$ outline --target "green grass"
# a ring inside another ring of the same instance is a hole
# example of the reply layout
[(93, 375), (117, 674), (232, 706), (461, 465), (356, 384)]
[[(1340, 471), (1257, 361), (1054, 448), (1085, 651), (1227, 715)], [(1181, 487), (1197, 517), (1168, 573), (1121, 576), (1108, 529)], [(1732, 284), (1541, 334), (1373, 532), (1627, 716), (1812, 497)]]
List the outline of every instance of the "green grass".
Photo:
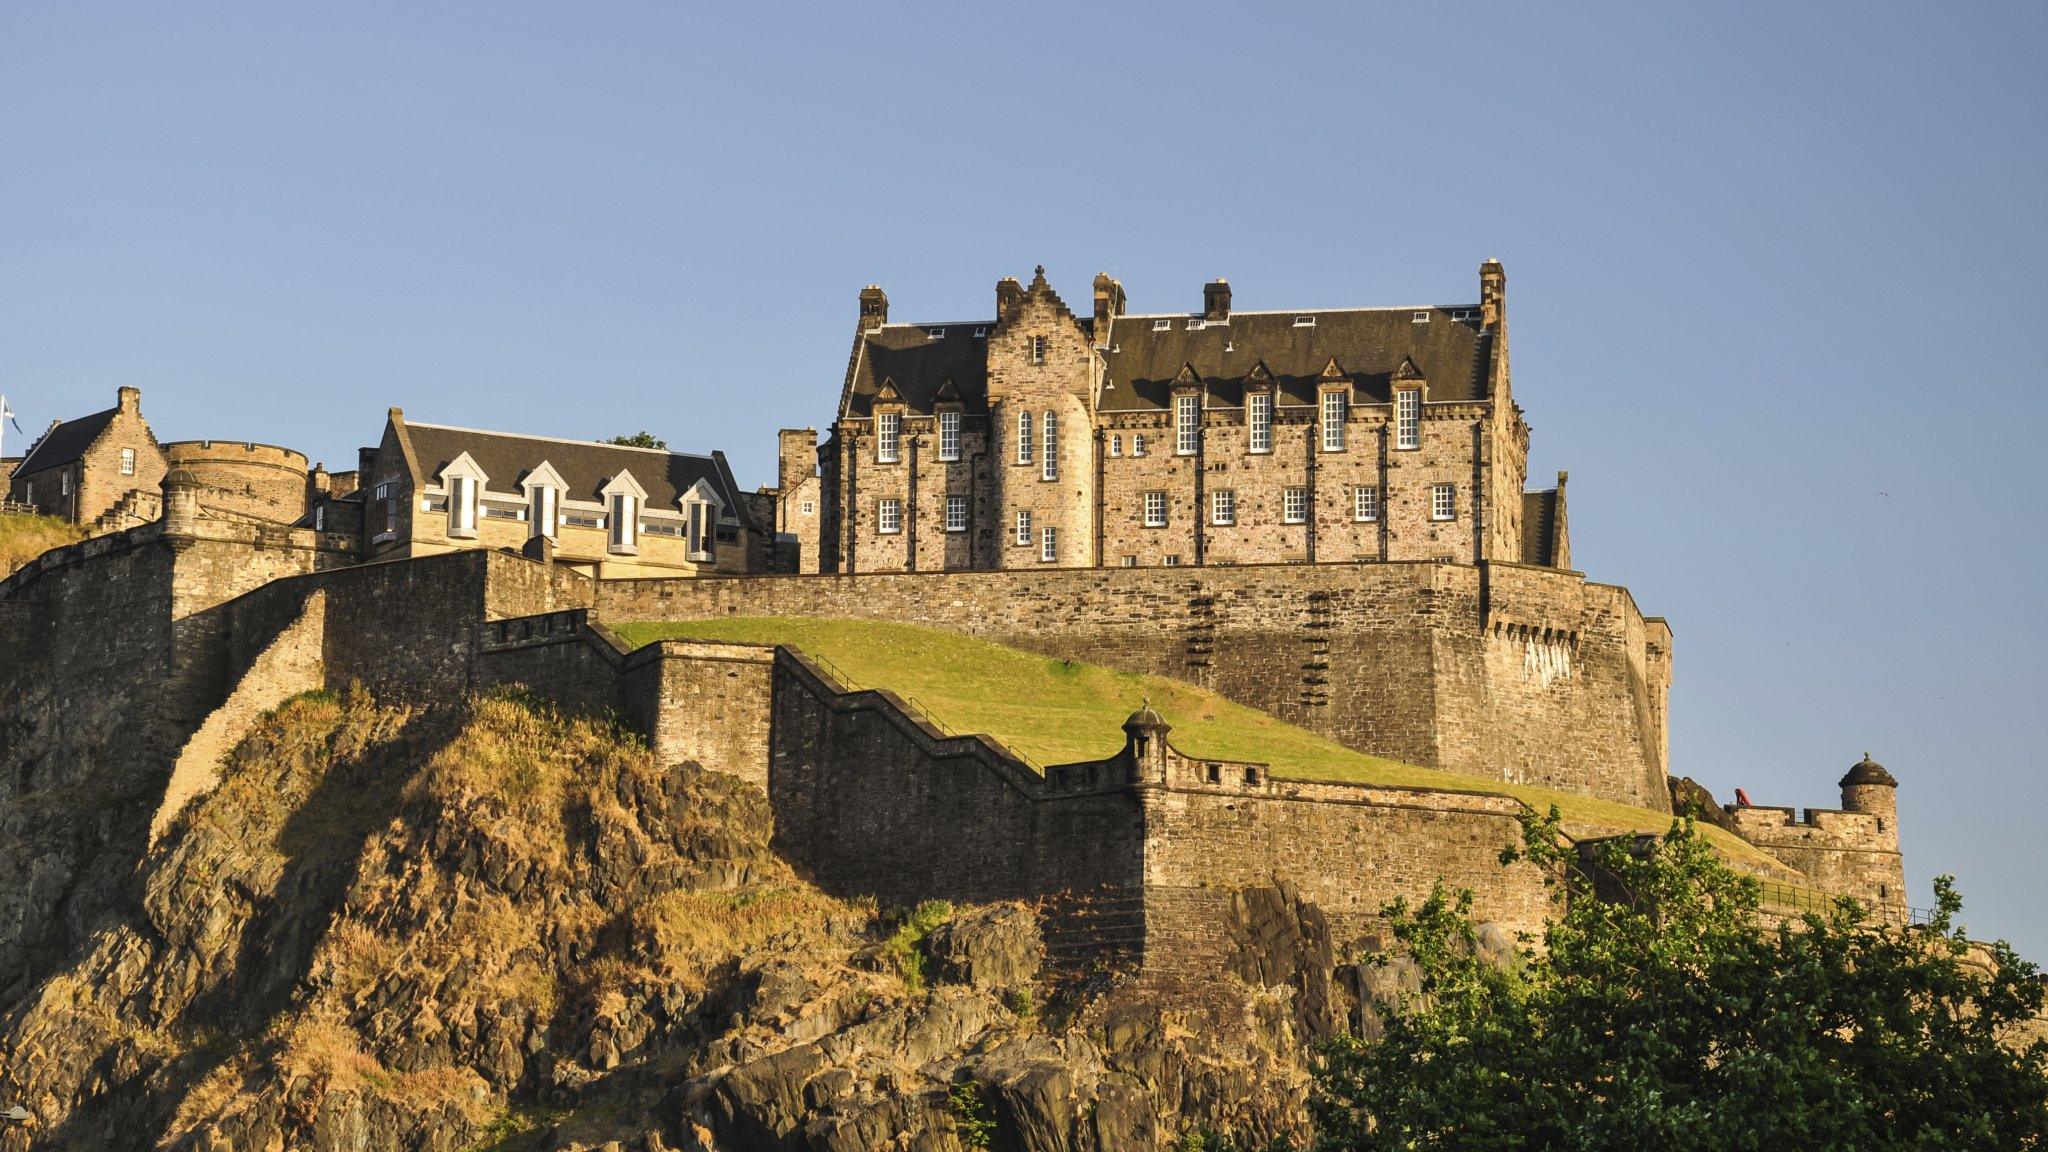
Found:
[(0, 578), (8, 575), (50, 549), (75, 542), (84, 538), (82, 530), (61, 518), (38, 515), (0, 514)]
[[(1191, 758), (1266, 762), (1276, 776), (1300, 780), (1420, 788), (1514, 796), (1540, 813), (1556, 804), (1570, 834), (1581, 836), (1627, 831), (1665, 832), (1671, 823), (1669, 815), (1592, 797), (1446, 772), (1367, 755), (1184, 681), (1045, 657), (961, 634), (885, 621), (795, 618), (724, 618), (708, 620), (615, 624), (611, 629), (633, 648), (667, 638), (784, 645), (823, 660), (851, 688), (888, 688), (953, 733), (985, 733), (1036, 768), (1109, 757), (1123, 747), (1122, 722), (1147, 698), (1172, 727), (1170, 743)], [(1759, 864), (1771, 859), (1731, 833), (1702, 825), (1707, 836), (1730, 856)]]

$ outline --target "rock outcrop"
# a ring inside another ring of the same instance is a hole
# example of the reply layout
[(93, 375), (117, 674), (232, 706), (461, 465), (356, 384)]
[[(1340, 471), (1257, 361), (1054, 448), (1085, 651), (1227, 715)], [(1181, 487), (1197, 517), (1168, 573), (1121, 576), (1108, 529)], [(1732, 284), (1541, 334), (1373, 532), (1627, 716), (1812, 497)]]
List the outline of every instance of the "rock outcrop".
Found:
[(22, 1105), (32, 1120), (0, 1129), (0, 1149), (378, 1150), (537, 1149), (1147, 1149), (1207, 1133), (1249, 1149), (1305, 1140), (1306, 1046), (1320, 1035), (1377, 1021), (1370, 1001), (1400, 978), (1333, 958), (1320, 912), (1282, 888), (1238, 893), (1235, 968), (1200, 987), (1154, 985), (1111, 970), (1082, 978), (1048, 971), (1036, 911), (1021, 904), (895, 911), (823, 895), (771, 852), (768, 801), (755, 786), (687, 764), (668, 766), (602, 720), (564, 715), (511, 695), (418, 709), (312, 692), (263, 717), (221, 766), (218, 787), (191, 800), (122, 884), (64, 915), (77, 929), (51, 942), (34, 969), (0, 975), (0, 1109)]

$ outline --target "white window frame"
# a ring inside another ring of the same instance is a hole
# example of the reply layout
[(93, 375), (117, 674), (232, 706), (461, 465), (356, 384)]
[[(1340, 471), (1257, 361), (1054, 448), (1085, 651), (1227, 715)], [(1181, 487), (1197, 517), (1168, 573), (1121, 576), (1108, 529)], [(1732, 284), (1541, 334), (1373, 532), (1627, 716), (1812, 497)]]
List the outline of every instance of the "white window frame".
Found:
[(891, 535), (900, 534), (902, 530), (902, 502), (900, 498), (892, 497), (878, 498), (876, 514), (877, 533), (881, 535)]
[(1040, 562), (1057, 562), (1057, 543), (1058, 529), (1053, 526), (1043, 526), (1040, 531)]
[(1356, 485), (1353, 490), (1354, 500), (1354, 514), (1353, 518), (1355, 522), (1376, 522), (1380, 516), (1379, 488), (1375, 485)]
[(71, 491), (70, 472), (68, 469), (60, 470), (60, 498), (69, 496)]
[(946, 517), (945, 530), (950, 533), (965, 532), (968, 528), (968, 497), (964, 495), (948, 495), (946, 499), (945, 512)]
[(326, 504), (315, 505), (313, 516), (313, 529), (317, 532), (324, 532), (326, 528)]
[(810, 500), (801, 501), (801, 514), (807, 516), (815, 514), (815, 502)]
[(1248, 437), (1247, 450), (1255, 454), (1264, 454), (1272, 452), (1272, 433), (1273, 393), (1266, 391), (1247, 393), (1246, 400)]
[(1152, 321), (1151, 330), (1155, 332), (1170, 331), (1172, 327), (1172, 322), (1170, 318), (1157, 318)]
[(1031, 336), (1031, 346), (1032, 364), (1037, 365), (1043, 365), (1046, 361), (1046, 356), (1048, 349), (1048, 341), (1046, 337), (1041, 335)]
[(1168, 554), (1163, 557), (1163, 565), (1169, 567), (1175, 567), (1182, 566), (1182, 557), (1178, 554)]
[(1301, 524), (1307, 522), (1308, 512), (1307, 490), (1305, 486), (1291, 486), (1283, 489), (1283, 509), (1282, 522), (1286, 524)]
[(1146, 440), (1143, 433), (1134, 433), (1132, 440), (1132, 457), (1144, 457), (1146, 453)]
[(613, 553), (630, 554), (637, 551), (639, 508), (638, 498), (629, 492), (620, 491), (609, 494), (607, 502), (608, 549)]
[(1167, 495), (1164, 490), (1147, 490), (1142, 493), (1142, 523), (1145, 528), (1160, 528), (1168, 525), (1168, 512)]
[(473, 476), (457, 474), (443, 478), (448, 492), (446, 502), (449, 536), (471, 538), (477, 536), (479, 513), (479, 494), (477, 481)]
[(1111, 434), (1109, 446), (1109, 455), (1112, 457), (1121, 457), (1123, 454), (1123, 441), (1120, 434)]
[(1027, 465), (1033, 462), (1034, 445), (1033, 440), (1033, 418), (1030, 412), (1024, 411), (1018, 413), (1016, 455), (1016, 464)]
[(1231, 526), (1235, 524), (1235, 489), (1212, 489), (1211, 494), (1211, 524), (1218, 526)]
[(552, 539), (557, 537), (559, 518), (559, 491), (551, 485), (537, 485), (531, 489), (529, 497), (530, 504), (529, 513), (530, 535)]
[(1175, 454), (1181, 456), (1196, 454), (1199, 443), (1201, 412), (1201, 396), (1193, 392), (1174, 395)]
[(939, 437), (938, 452), (938, 459), (943, 462), (951, 462), (960, 460), (960, 435), (961, 413), (957, 411), (943, 411), (938, 414)]
[(1430, 517), (1432, 521), (1452, 521), (1456, 519), (1456, 484), (1451, 482), (1439, 482), (1431, 486), (1431, 506)]
[(1048, 410), (1042, 414), (1041, 421), (1042, 450), (1041, 469), (1041, 479), (1049, 481), (1056, 480), (1058, 476), (1058, 420), (1055, 412)]
[(119, 467), (120, 475), (127, 476), (135, 476), (137, 468), (137, 451), (132, 448), (121, 448), (119, 458)]
[(1029, 546), (1032, 542), (1032, 513), (1028, 510), (1018, 510), (1015, 515), (1015, 523), (1014, 538), (1016, 546)]
[(1345, 450), (1345, 422), (1347, 406), (1347, 397), (1343, 391), (1332, 389), (1324, 392), (1321, 397), (1321, 412), (1322, 424), (1321, 449), (1325, 452), (1340, 452)]
[(1412, 322), (1416, 324), (1425, 324), (1429, 322), (1430, 315), (1428, 311), (1415, 311), (1412, 315)]
[(1419, 390), (1400, 390), (1395, 393), (1396, 448), (1404, 450), (1417, 449), (1420, 445), (1419, 429), (1421, 400)]
[(883, 463), (895, 463), (900, 459), (900, 449), (902, 414), (897, 412), (877, 413), (876, 461)]

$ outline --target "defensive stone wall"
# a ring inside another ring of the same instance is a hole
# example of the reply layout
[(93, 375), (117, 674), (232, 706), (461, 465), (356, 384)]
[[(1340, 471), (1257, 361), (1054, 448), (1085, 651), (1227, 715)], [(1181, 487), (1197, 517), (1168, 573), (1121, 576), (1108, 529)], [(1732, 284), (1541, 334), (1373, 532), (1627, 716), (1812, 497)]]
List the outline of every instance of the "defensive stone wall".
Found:
[(283, 447), (248, 442), (197, 440), (166, 443), (162, 448), (171, 468), (188, 472), (202, 486), (201, 503), (212, 510), (282, 524), (291, 524), (304, 517), (307, 507), (309, 462), (302, 453)]
[(917, 623), (973, 634), (1045, 654), (1189, 680), (1366, 752), (1483, 777), (1548, 785), (1667, 811), (1665, 712), (1671, 635), (1661, 620), (1642, 618), (1625, 589), (1588, 582), (1577, 573), (1517, 565), (1404, 562), (1380, 564), (870, 574), (617, 582), (597, 587), (598, 617), (610, 621), (772, 616), (877, 618)]
[(1850, 896), (1874, 908), (1895, 913), (1906, 905), (1906, 889), (1895, 821), (1878, 814), (1810, 808), (1801, 812), (1789, 807), (1732, 807), (1727, 810), (1738, 833), (1810, 879), (1814, 888), (1833, 895)]

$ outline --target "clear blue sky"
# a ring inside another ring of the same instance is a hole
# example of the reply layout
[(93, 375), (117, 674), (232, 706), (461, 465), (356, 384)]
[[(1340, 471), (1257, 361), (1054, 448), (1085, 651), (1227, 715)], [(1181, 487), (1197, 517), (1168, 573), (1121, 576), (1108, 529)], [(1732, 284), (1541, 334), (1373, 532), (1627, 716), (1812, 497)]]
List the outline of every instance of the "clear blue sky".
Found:
[(2040, 445), (2047, 431), (2048, 5), (1749, 5), (1672, 15), (1661, 5), (1164, 6), (1007, 4), (985, 18), (957, 6), (353, 5), (10, 5), (0, 12), (0, 382), (27, 427), (107, 406), (117, 385), (138, 384), (159, 435), (281, 441), (343, 469), (394, 404), (419, 419), (582, 437), (651, 429), (682, 448), (727, 450), (748, 485), (771, 480), (774, 429), (829, 422), (863, 283), (882, 282), (900, 319), (987, 316), (995, 280), (1041, 264), (1072, 301), (1103, 268), (1124, 279), (1134, 310), (1197, 308), (1204, 279), (1228, 276), (1244, 309), (1474, 301), (1481, 259), (1507, 263), (1518, 396), (1534, 428), (1533, 476), (1570, 468), (1575, 560), (1596, 579), (1624, 584), (1677, 631), (1673, 761), (1724, 795), (1741, 784), (1757, 802), (1834, 805), (1836, 778), (1867, 748), (1897, 774), (1916, 904), (1936, 871), (1959, 875), (1972, 927), (2048, 959), (2048, 792)]

